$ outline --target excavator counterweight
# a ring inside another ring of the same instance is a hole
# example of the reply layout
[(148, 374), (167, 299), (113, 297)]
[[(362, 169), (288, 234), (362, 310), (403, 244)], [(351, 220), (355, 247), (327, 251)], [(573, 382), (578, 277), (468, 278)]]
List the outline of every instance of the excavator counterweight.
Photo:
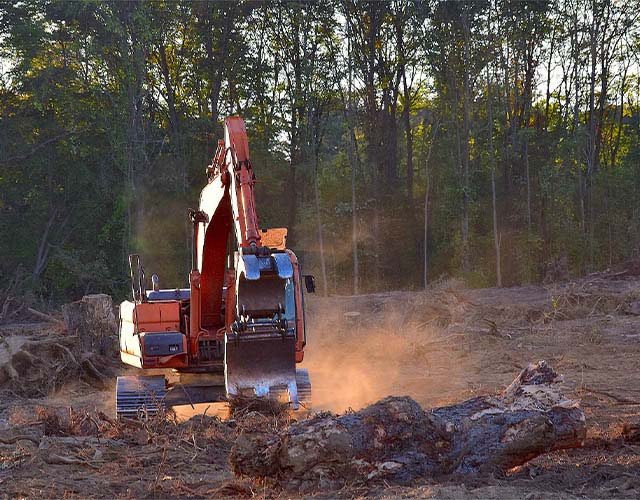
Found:
[(225, 119), (224, 140), (219, 141), (213, 161), (206, 169), (208, 181), (201, 193), (199, 208), (188, 212), (193, 229), (193, 256), (188, 289), (160, 289), (158, 275), (152, 275), (152, 290), (146, 290), (146, 278), (138, 256), (130, 256), (131, 277), (133, 300), (121, 303), (120, 338), (121, 358), (124, 362), (142, 369), (167, 369), (178, 375), (178, 380), (190, 380), (163, 386), (159, 379), (146, 377), (122, 377), (117, 386), (117, 407), (119, 416), (158, 412), (159, 405), (178, 404), (183, 393), (189, 403), (217, 400), (240, 394), (285, 398), (295, 408), (309, 405), (311, 387), (307, 371), (295, 368), (304, 358), (305, 334), (302, 283), (310, 293), (314, 291), (313, 277), (302, 277), (296, 256), (286, 245), (286, 229), (279, 228), (263, 231), (259, 229), (254, 193), (255, 177), (250, 159), (245, 124), (239, 116)]

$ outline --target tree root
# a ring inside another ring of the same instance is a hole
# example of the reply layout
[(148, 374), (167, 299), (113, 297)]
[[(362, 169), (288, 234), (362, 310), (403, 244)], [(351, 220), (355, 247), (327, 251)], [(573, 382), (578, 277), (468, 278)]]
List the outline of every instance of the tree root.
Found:
[(484, 474), (501, 473), (550, 450), (580, 447), (587, 433), (584, 414), (576, 402), (565, 399), (555, 386), (559, 377), (543, 360), (526, 368), (502, 394), (474, 398), (455, 405), (425, 411), (409, 397), (389, 397), (360, 411), (339, 416), (322, 414), (281, 431), (245, 432), (238, 437), (231, 451), (230, 460), (236, 475), (277, 480), (284, 486), (306, 492), (318, 489), (331, 489), (354, 483), (381, 480), (390, 483), (406, 483), (418, 478), (455, 474)]

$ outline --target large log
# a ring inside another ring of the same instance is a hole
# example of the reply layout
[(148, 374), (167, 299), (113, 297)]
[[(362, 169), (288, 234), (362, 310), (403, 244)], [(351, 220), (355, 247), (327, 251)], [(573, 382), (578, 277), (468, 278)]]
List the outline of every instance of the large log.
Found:
[(455, 474), (480, 474), (501, 473), (550, 450), (580, 447), (586, 435), (585, 417), (577, 402), (563, 398), (557, 387), (559, 377), (543, 360), (524, 369), (507, 389), (499, 395), (477, 397), (455, 405), (427, 410), (408, 397), (389, 397), (360, 411), (343, 415), (322, 414), (278, 432), (245, 432), (238, 437), (231, 451), (230, 459), (234, 473), (244, 476), (277, 479), (283, 486), (304, 491), (341, 487), (347, 483), (383, 479), (388, 482), (405, 483), (419, 478)]

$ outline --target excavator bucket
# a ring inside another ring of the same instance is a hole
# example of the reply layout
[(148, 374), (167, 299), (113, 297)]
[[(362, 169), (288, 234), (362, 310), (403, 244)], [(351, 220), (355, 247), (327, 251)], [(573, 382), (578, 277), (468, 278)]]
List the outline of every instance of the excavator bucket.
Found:
[(282, 393), (286, 395), (294, 410), (298, 410), (299, 404), (298, 389), (296, 379), (295, 354), (295, 336), (284, 336), (279, 333), (254, 333), (243, 335), (227, 335), (225, 343), (225, 381), (228, 395), (250, 394), (278, 398)]
[(296, 349), (295, 316), (295, 302), (293, 280), (293, 270), (290, 258), (285, 252), (261, 256), (236, 254), (237, 284), (237, 321), (225, 337), (225, 378), (227, 393), (231, 395), (246, 393), (277, 398), (284, 393), (294, 409), (298, 409), (299, 401), (296, 373), (295, 353)]

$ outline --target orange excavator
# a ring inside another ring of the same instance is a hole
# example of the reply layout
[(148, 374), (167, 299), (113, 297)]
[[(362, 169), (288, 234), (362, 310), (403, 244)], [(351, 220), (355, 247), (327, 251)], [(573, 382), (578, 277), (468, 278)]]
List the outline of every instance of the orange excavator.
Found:
[(302, 276), (297, 258), (286, 246), (286, 229), (279, 228), (263, 231), (259, 230), (254, 193), (255, 177), (250, 159), (245, 124), (241, 117), (228, 117), (224, 124), (224, 140), (220, 140), (212, 164), (206, 168), (208, 183), (201, 192), (199, 210), (188, 210), (193, 229), (193, 250), (188, 289), (160, 289), (158, 276), (153, 274), (150, 290), (138, 255), (129, 256), (133, 300), (121, 303), (119, 336), (122, 361), (143, 370), (164, 370), (162, 375), (118, 377), (116, 391), (117, 416), (132, 417), (155, 414), (168, 406), (224, 400), (235, 395), (247, 394), (285, 399), (296, 409), (310, 404), (311, 387), (307, 370), (295, 368), (304, 359), (305, 335), (303, 284), (309, 293), (316, 291), (313, 275)]

